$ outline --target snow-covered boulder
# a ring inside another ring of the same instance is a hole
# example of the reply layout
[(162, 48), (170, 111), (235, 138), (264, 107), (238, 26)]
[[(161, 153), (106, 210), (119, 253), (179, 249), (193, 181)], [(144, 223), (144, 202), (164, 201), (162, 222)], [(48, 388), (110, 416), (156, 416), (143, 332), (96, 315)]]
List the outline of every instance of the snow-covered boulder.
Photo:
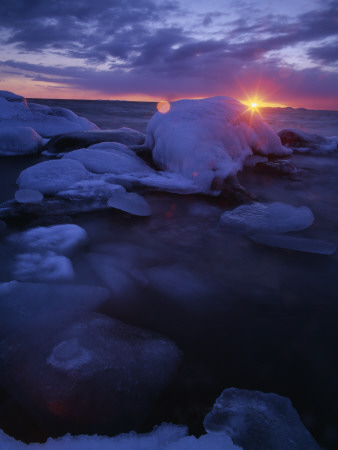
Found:
[(52, 138), (44, 147), (44, 151), (53, 154), (63, 153), (82, 148), (87, 148), (93, 145), (104, 142), (115, 142), (123, 144), (127, 146), (137, 146), (143, 144), (145, 139), (145, 135), (133, 129), (122, 127), (123, 128), (112, 130), (100, 130), (88, 132), (77, 132), (61, 134)]
[[(1, 381), (18, 402), (33, 415), (36, 421), (47, 430), (51, 429), (60, 434), (68, 431), (75, 433), (86, 432), (91, 433), (108, 431), (114, 433), (130, 430), (144, 421), (150, 406), (160, 393), (172, 380), (181, 361), (181, 353), (173, 342), (162, 336), (127, 325), (119, 321), (100, 314), (90, 313), (76, 320), (70, 325), (59, 331), (51, 331), (41, 339), (41, 332), (19, 339), (11, 335), (1, 343)], [(15, 370), (17, 361), (20, 361), (20, 370)]]
[(245, 160), (248, 156), (254, 153), (262, 155), (287, 155), (293, 151), (283, 147), (278, 136), (260, 117), (257, 113), (249, 111), (243, 104), (230, 97), (214, 97), (198, 100), (181, 100), (171, 103), (169, 111), (165, 114), (158, 112), (153, 116), (148, 125), (145, 145), (153, 150), (153, 159), (160, 168), (167, 171), (180, 173), (194, 182), (200, 192), (211, 194), (219, 194), (223, 187), (224, 180), (230, 176), (235, 176), (242, 167)]
[(146, 174), (154, 172), (143, 160), (134, 155), (130, 155), (125, 152), (117, 150), (106, 151), (98, 149), (87, 149), (83, 149), (75, 150), (68, 153), (63, 156), (63, 159), (70, 159), (80, 161), (88, 171), (99, 174), (110, 173), (118, 174), (121, 173), (139, 173)]
[(219, 432), (226, 432), (231, 438), (235, 444), (240, 446), (245, 450), (320, 450), (320, 448), (303, 424), (289, 399), (276, 394), (230, 388), (224, 390), (216, 402), (212, 410), (206, 417), (204, 421), (204, 427), (208, 433)]
[(243, 232), (264, 233), (283, 233), (302, 230), (312, 225), (314, 217), (310, 209), (305, 206), (297, 207), (287, 204), (279, 202), (269, 203), (261, 203), (257, 202), (250, 205), (242, 205), (230, 211), (226, 211), (221, 215), (220, 220), (221, 225), (234, 230)]
[(65, 256), (55, 254), (54, 252), (48, 252), (43, 254), (39, 253), (26, 253), (17, 255), (12, 272), (14, 279), (20, 281), (42, 281), (46, 282), (51, 281), (65, 281), (73, 279), (74, 275), (74, 271), (70, 259)]
[(57, 134), (75, 131), (81, 131), (96, 130), (99, 128), (96, 125), (85, 118), (79, 117), (70, 110), (63, 108), (46, 106), (32, 103), (28, 104), (24, 98), (7, 91), (0, 91), (0, 128), (17, 127), (31, 127), (43, 137), (49, 137)]
[(43, 194), (40, 192), (36, 190), (30, 189), (20, 189), (15, 192), (15, 200), (19, 203), (25, 203), (32, 204), (41, 203), (43, 200)]
[(37, 190), (46, 195), (52, 195), (62, 190), (65, 190), (78, 181), (83, 180), (88, 178), (90, 174), (80, 162), (72, 159), (62, 159), (60, 160), (53, 160), (41, 162), (22, 171), (18, 178), (17, 183), (21, 189), (30, 189)]
[(21, 126), (16, 127), (4, 127), (0, 128), (0, 155), (6, 156), (17, 155), (23, 155), (37, 153), (41, 149), (43, 144), (43, 140), (39, 134), (36, 131), (29, 127)]
[(81, 227), (74, 224), (63, 224), (46, 227), (36, 227), (20, 233), (11, 234), (8, 238), (9, 241), (25, 249), (34, 252), (55, 252), (56, 254), (69, 255), (77, 249), (87, 243), (87, 232)]
[(279, 130), (278, 134), (281, 140), (282, 144), (289, 148), (291, 148), (297, 153), (310, 153), (314, 155), (318, 155), (327, 154), (337, 150), (338, 148), (338, 137), (326, 137), (306, 132), (301, 130), (295, 129), (284, 129), (280, 131)]

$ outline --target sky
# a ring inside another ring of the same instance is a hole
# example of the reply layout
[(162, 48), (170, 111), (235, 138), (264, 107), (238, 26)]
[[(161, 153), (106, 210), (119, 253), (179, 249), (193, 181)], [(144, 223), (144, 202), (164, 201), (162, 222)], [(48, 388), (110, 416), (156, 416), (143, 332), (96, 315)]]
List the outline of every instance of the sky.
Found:
[(158, 101), (163, 100), (173, 101), (182, 98), (199, 98), (217, 95), (228, 95), (243, 101), (256, 101), (260, 104), (338, 110), (338, 0), (94, 0), (0, 0), (0, 89), (11, 91), (29, 98), (117, 99)]

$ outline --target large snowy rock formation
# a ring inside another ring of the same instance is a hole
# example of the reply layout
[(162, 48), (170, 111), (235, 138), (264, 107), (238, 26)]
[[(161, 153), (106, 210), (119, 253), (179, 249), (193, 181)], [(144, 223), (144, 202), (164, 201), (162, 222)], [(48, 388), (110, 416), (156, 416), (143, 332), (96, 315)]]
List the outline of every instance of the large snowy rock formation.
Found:
[(50, 107), (34, 103), (29, 103), (22, 97), (7, 91), (0, 91), (0, 128), (30, 127), (43, 137), (48, 137), (67, 132), (97, 130), (98, 128), (96, 125), (85, 118), (78, 116), (68, 109), (57, 107)]
[(204, 421), (204, 427), (208, 433), (217, 432), (226, 432), (231, 438), (235, 444), (240, 446), (245, 450), (320, 450), (320, 448), (303, 424), (289, 399), (276, 394), (230, 388), (224, 390), (216, 402), (212, 410), (206, 417)]
[(293, 151), (283, 147), (278, 136), (260, 117), (258, 113), (251, 111), (245, 106), (233, 98), (227, 97), (215, 97), (196, 100), (180, 100), (172, 103), (169, 111), (165, 114), (158, 112), (153, 116), (148, 125), (145, 145), (153, 150), (153, 158), (155, 162), (161, 169), (182, 174), (193, 182), (199, 192), (218, 195), (224, 187), (224, 180), (234, 176), (241, 170), (245, 159), (252, 154), (269, 155), (288, 155)]

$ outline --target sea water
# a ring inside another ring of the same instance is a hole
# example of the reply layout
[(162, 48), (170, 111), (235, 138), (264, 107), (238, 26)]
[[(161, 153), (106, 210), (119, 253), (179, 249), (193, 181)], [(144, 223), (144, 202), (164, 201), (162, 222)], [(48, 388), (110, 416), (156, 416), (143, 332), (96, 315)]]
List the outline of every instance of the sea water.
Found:
[[(150, 281), (150, 285), (131, 294), (116, 295), (102, 307), (102, 312), (132, 325), (158, 332), (172, 339), (184, 353), (184, 360), (177, 378), (158, 400), (141, 431), (146, 431), (163, 421), (186, 424), (194, 434), (203, 433), (202, 422), (218, 395), (228, 386), (277, 393), (290, 398), (306, 426), (322, 446), (332, 450), (338, 446), (338, 389), (337, 385), (338, 365), (337, 353), (338, 335), (338, 255), (320, 255), (266, 247), (250, 241), (246, 236), (222, 228), (218, 220), (222, 212), (233, 207), (224, 199), (200, 196), (145, 192), (144, 196), (154, 212), (150, 218), (136, 218), (118, 210), (76, 215), (71, 220), (86, 229), (90, 243), (74, 260), (75, 284), (102, 285), (100, 262), (95, 258), (95, 269), (89, 262), (93, 254), (109, 255), (143, 272)], [(262, 202), (279, 201), (297, 206), (308, 205), (316, 218), (310, 229), (293, 234), (300, 237), (323, 240), (338, 246), (338, 153), (326, 156), (293, 155), (287, 159), (303, 172), (294, 178), (244, 171), (241, 175), (242, 184)], [(149, 119), (156, 110), (156, 103), (101, 101), (37, 100), (41, 104), (66, 107), (107, 129), (125, 126), (144, 132)], [(266, 108), (260, 112), (276, 131), (285, 128), (294, 128), (327, 136), (338, 136), (338, 112)], [(18, 407), (8, 407), (9, 400), (4, 392), (0, 416), (0, 427), (27, 440), (43, 436), (42, 430), (31, 431), (29, 419), (24, 413), (18, 414)], [(1, 201), (12, 198), (15, 191), (15, 179), (22, 169), (45, 158), (32, 156), (1, 159)], [(11, 256), (2, 249), (0, 281), (8, 281)]]

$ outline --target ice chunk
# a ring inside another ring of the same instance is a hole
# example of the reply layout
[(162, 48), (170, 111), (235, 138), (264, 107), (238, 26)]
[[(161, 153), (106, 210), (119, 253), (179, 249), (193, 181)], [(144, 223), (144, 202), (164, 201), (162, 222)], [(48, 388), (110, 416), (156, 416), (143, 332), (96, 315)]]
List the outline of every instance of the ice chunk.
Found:
[(277, 133), (280, 137), (281, 141), (284, 145), (293, 149), (299, 153), (310, 153), (314, 155), (318, 155), (330, 153), (338, 149), (338, 137), (325, 137), (318, 135), (309, 133), (296, 129), (284, 129)]
[(151, 208), (144, 198), (138, 194), (134, 193), (120, 192), (116, 192), (109, 198), (108, 203), (109, 206), (129, 213), (134, 215), (143, 216), (148, 216), (152, 214)]
[[(55, 433), (74, 432), (87, 432), (92, 433), (106, 431), (113, 433), (121, 432), (138, 425), (144, 421), (150, 406), (159, 394), (172, 380), (181, 361), (181, 353), (172, 341), (162, 336), (127, 325), (119, 321), (100, 314), (93, 313), (85, 315), (62, 330), (53, 332), (41, 339), (40, 332), (33, 336), (24, 336), (18, 345), (16, 336), (10, 336), (1, 343), (1, 381), (20, 404), (33, 415), (36, 421), (47, 430), (53, 429)], [(20, 370), (16, 370), (16, 361), (20, 361)]]
[(242, 446), (244, 450), (321, 450), (318, 445), (306, 429), (289, 399), (276, 394), (230, 388), (225, 390), (217, 400), (212, 410), (206, 417), (204, 421), (204, 427), (208, 433), (223, 431), (227, 433), (236, 445)]
[(49, 438), (44, 444), (32, 443), (27, 448), (27, 445), (10, 437), (0, 430), (0, 446), (5, 450), (33, 450), (240, 450), (240, 447), (234, 445), (229, 437), (222, 433), (214, 433), (203, 435), (198, 438), (194, 436), (188, 436), (188, 431), (187, 427), (181, 425), (163, 424), (155, 428), (152, 432), (144, 434), (138, 434), (133, 431), (127, 434), (118, 435), (114, 437), (100, 436), (88, 436), (84, 435), (76, 436), (67, 435), (61, 438), (55, 439)]
[(68, 152), (73, 150), (90, 147), (92, 145), (104, 142), (117, 142), (129, 146), (133, 146), (143, 144), (145, 139), (144, 134), (129, 128), (124, 127), (116, 130), (99, 130), (90, 132), (66, 133), (53, 137), (44, 148), (44, 151), (53, 154)]
[(297, 207), (287, 204), (278, 202), (265, 204), (257, 202), (250, 205), (242, 205), (236, 208), (231, 211), (227, 211), (222, 214), (220, 220), (221, 225), (225, 226), (230, 229), (233, 229), (244, 232), (284, 233), (291, 231), (297, 231), (302, 230), (312, 225), (314, 217), (310, 209), (305, 206)]
[(37, 190), (47, 195), (51, 195), (67, 188), (76, 182), (85, 179), (89, 178), (89, 173), (79, 161), (68, 159), (61, 159), (41, 162), (22, 171), (18, 178), (17, 183), (21, 189), (30, 189)]
[(51, 251), (58, 254), (67, 255), (71, 254), (73, 251), (87, 243), (87, 234), (85, 230), (79, 226), (74, 224), (64, 224), (45, 227), (36, 227), (20, 233), (15, 233), (9, 236), (8, 240), (28, 250), (43, 252)]
[(293, 250), (302, 252), (320, 254), (331, 255), (335, 253), (336, 249), (335, 245), (331, 243), (318, 240), (301, 238), (290, 236), (270, 234), (271, 235), (259, 234), (254, 234), (249, 236), (251, 240), (257, 243), (271, 247), (275, 247), (285, 249)]
[(42, 149), (43, 141), (40, 135), (33, 129), (29, 127), (23, 126), (17, 127), (4, 127), (0, 128), (0, 155), (10, 156), (11, 155), (22, 155), (36, 153)]
[(136, 153), (132, 150), (130, 149), (124, 144), (116, 142), (102, 142), (89, 146), (88, 149), (98, 150), (115, 153), (117, 151), (125, 153), (131, 156), (137, 157)]
[(103, 179), (99, 178), (93, 178), (95, 179), (82, 180), (70, 186), (68, 189), (60, 191), (56, 194), (57, 197), (61, 197), (66, 199), (75, 200), (83, 200), (99, 202), (97, 201), (103, 201), (102, 206), (103, 208), (105, 206), (107, 201), (111, 196), (117, 192), (125, 192), (125, 189), (120, 185), (109, 183)]
[(20, 189), (15, 192), (15, 200), (19, 203), (40, 203), (43, 199), (43, 194), (39, 191), (31, 189)]
[(85, 168), (91, 172), (100, 174), (109, 173), (117, 174), (122, 173), (139, 173), (146, 174), (154, 172), (146, 163), (134, 154), (130, 155), (125, 152), (111, 149), (111, 152), (104, 151), (97, 149), (78, 149), (64, 155), (63, 159), (69, 159), (79, 161), (83, 164)]
[(71, 261), (67, 257), (56, 254), (52, 252), (45, 253), (47, 254), (34, 253), (18, 254), (15, 260), (14, 268), (12, 272), (15, 280), (24, 281), (62, 281), (71, 280), (74, 276), (74, 270)]
[(42, 136), (47, 137), (57, 134), (75, 131), (80, 131), (95, 130), (99, 128), (96, 125), (83, 117), (79, 117), (71, 111), (63, 108), (48, 108), (50, 107), (34, 104), (28, 104), (24, 98), (6, 91), (0, 91), (0, 128), (9, 127), (19, 127), (26, 126), (32, 128)]
[(293, 151), (282, 146), (278, 135), (255, 113), (249, 112), (245, 106), (236, 100), (229, 97), (215, 97), (198, 100), (180, 100), (172, 103), (169, 111), (165, 114), (158, 112), (151, 119), (147, 128), (146, 146), (153, 149), (153, 158), (155, 162), (161, 169), (172, 172), (180, 173), (194, 182), (199, 191), (210, 194), (219, 194), (222, 189), (222, 183), (228, 176), (235, 175), (241, 169), (246, 158), (253, 153), (283, 155), (289, 154)]

